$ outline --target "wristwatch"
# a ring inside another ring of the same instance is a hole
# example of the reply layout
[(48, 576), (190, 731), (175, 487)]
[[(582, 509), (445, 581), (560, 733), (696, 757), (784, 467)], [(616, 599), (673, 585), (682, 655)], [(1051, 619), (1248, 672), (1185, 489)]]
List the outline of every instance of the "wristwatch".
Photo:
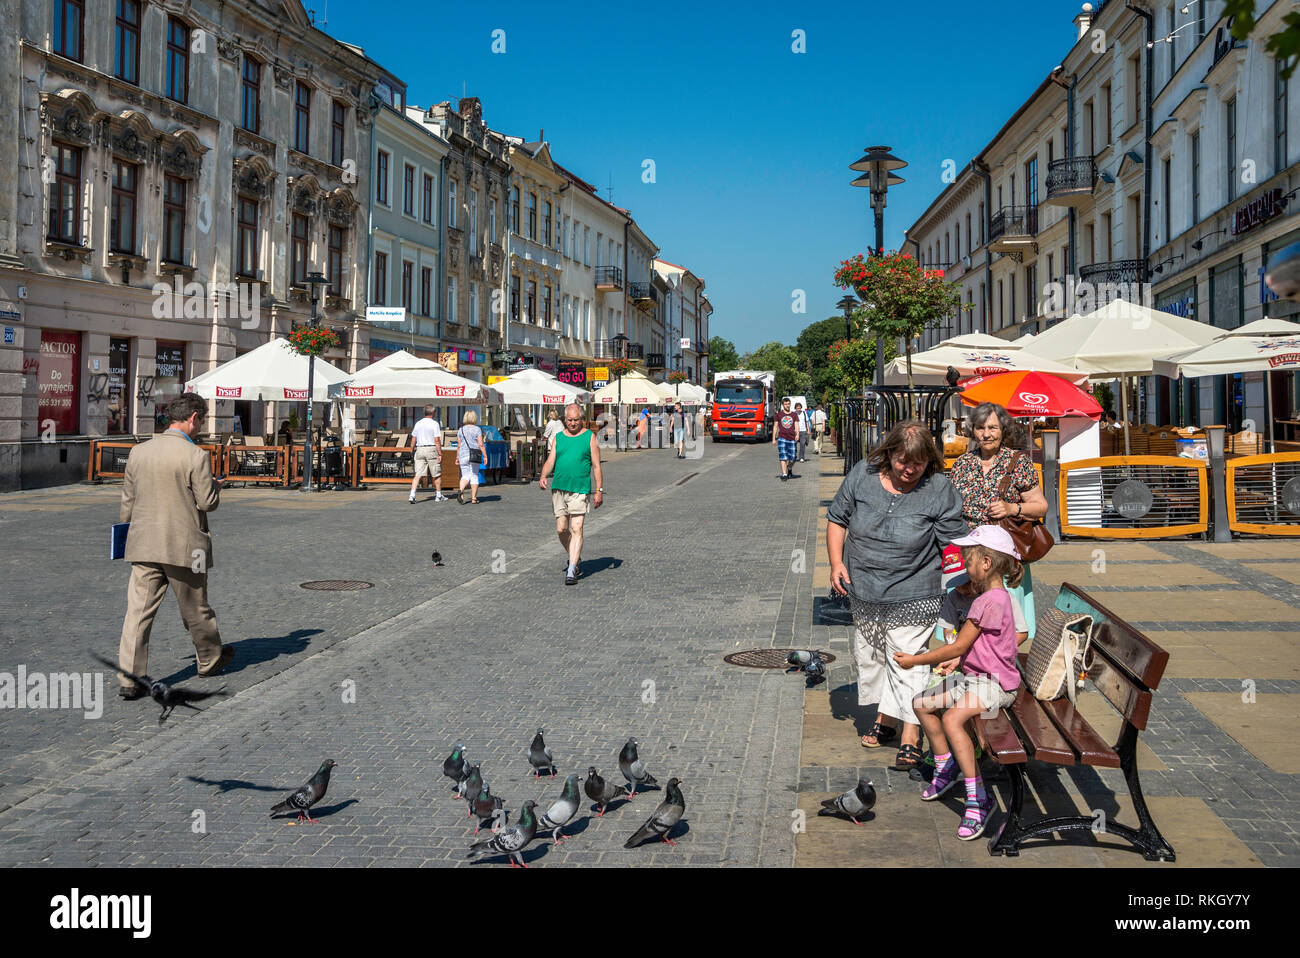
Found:
[(596, 488), (596, 493), (602, 493), (603, 495), (604, 488), (603, 490), (603, 486)]

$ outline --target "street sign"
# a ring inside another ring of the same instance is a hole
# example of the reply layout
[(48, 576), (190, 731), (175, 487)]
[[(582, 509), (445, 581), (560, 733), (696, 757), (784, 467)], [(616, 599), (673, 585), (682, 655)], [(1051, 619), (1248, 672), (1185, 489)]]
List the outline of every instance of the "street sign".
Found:
[(392, 307), (370, 306), (366, 308), (366, 320), (371, 323), (401, 323), (406, 321), (406, 310), (402, 307)]

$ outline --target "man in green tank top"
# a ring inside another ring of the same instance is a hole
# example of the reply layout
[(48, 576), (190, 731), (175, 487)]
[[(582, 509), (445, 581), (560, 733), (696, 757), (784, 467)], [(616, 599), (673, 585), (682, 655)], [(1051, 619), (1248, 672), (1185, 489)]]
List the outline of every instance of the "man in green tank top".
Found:
[(565, 585), (574, 585), (578, 577), (583, 537), (583, 524), (590, 507), (599, 508), (603, 503), (603, 488), (599, 449), (596, 436), (584, 426), (582, 406), (571, 404), (565, 408), (564, 431), (557, 433), (542, 471), (539, 487), (546, 491), (549, 480), (552, 492), (552, 503), (558, 537), (567, 554)]

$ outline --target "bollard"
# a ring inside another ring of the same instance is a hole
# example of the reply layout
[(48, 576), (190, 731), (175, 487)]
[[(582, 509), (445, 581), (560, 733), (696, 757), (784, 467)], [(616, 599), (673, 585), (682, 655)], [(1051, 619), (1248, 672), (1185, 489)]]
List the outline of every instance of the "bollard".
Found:
[(1043, 489), (1047, 504), (1047, 513), (1043, 520), (1047, 531), (1058, 542), (1061, 538), (1059, 515), (1059, 430), (1049, 429), (1041, 432), (1043, 452)]
[(1205, 426), (1209, 446), (1211, 491), (1213, 503), (1213, 541), (1219, 543), (1232, 541), (1231, 531), (1228, 526), (1226, 491), (1225, 426), (1221, 425)]

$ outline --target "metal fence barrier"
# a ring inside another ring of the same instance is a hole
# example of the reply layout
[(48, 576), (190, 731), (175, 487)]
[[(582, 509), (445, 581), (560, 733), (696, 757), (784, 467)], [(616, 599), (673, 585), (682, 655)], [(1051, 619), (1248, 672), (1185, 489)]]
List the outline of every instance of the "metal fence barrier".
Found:
[(844, 457), (845, 475), (873, 449), (894, 426), (908, 419), (917, 419), (926, 424), (942, 448), (944, 410), (950, 398), (960, 391), (954, 388), (943, 386), (900, 387), (886, 386), (871, 386), (862, 397), (843, 397), (840, 402), (841, 451)]
[(1228, 527), (1233, 532), (1278, 536), (1300, 536), (1300, 453), (1278, 453), (1269, 455), (1247, 456), (1226, 461), (1226, 500), (1228, 512)]
[(1159, 538), (1206, 534), (1209, 523), (1209, 482), (1206, 462), (1187, 458), (1155, 456), (1128, 456), (1080, 460), (1061, 464), (1059, 502), (1061, 532), (1066, 535), (1093, 538)]

